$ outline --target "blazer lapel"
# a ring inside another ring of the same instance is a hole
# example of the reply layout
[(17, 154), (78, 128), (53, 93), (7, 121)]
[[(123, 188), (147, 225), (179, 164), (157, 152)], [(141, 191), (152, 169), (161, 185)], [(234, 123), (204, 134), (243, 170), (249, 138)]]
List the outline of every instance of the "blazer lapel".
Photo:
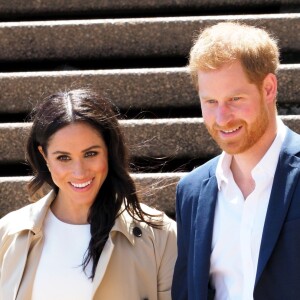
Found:
[(207, 294), (209, 278), (210, 261), (212, 237), (214, 217), (216, 203), (218, 190), (216, 177), (214, 176), (203, 181), (200, 196), (199, 194), (198, 204), (195, 221), (194, 252), (194, 266), (193, 270), (194, 286), (195, 295), (197, 299), (207, 299)]
[[(298, 181), (299, 173), (300, 159), (292, 154), (285, 151), (281, 152), (276, 170), (268, 208), (265, 221), (262, 238), (259, 256), (255, 285), (256, 285), (272, 253), (284, 222), (292, 198), (293, 192)], [(300, 147), (298, 138), (296, 148)], [(291, 147), (293, 150), (295, 147)]]

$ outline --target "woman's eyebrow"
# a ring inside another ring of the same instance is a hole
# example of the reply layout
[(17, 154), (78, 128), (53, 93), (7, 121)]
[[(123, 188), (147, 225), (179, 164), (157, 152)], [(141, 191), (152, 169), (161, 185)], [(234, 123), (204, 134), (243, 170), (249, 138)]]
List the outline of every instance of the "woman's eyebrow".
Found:
[[(81, 151), (81, 152), (85, 152), (93, 149), (97, 149), (102, 148), (100, 145), (94, 145), (92, 146), (91, 146)], [(57, 151), (52, 152), (52, 154), (58, 154), (69, 155), (70, 153), (66, 151), (57, 150)]]

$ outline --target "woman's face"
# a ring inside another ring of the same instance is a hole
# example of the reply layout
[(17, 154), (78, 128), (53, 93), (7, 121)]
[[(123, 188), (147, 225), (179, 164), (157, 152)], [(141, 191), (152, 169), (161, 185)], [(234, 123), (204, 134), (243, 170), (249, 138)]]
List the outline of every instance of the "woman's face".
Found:
[(81, 209), (88, 210), (93, 203), (97, 194), (106, 178), (108, 171), (108, 151), (105, 143), (98, 131), (86, 123), (78, 122), (67, 126), (59, 130), (51, 136), (48, 142), (47, 155), (43, 151), (42, 147), (39, 147), (40, 152), (42, 153), (48, 165), (53, 181), (59, 189), (56, 201), (60, 203), (60, 207), (66, 209), (70, 209), (74, 211)]

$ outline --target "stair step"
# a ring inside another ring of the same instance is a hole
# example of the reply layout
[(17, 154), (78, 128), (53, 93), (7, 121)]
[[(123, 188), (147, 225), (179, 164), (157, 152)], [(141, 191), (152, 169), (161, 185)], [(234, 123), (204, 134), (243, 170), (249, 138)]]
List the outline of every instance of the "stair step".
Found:
[[(41, 72), (0, 73), (0, 114), (9, 114), (28, 113), (38, 101), (51, 94), (55, 91), (66, 90), (66, 88), (84, 87), (88, 87), (100, 94), (103, 94), (115, 104), (123, 111), (131, 110), (172, 109), (194, 108), (199, 109), (199, 116), (200, 114), (199, 101), (197, 93), (192, 85), (191, 80), (186, 68), (180, 68), (138, 69), (124, 70), (101, 70), (79, 71)], [(299, 86), (300, 68), (300, 64), (292, 64), (288, 65), (281, 65), (279, 69), (278, 78), (279, 85), (278, 98), (278, 103), (296, 103), (300, 104)]]
[[(278, 38), (281, 51), (281, 64), (278, 75), (279, 81), (278, 104), (281, 119), (291, 128), (300, 134), (300, 114), (294, 113), (300, 106), (299, 88), (300, 58), (300, 11), (299, 0), (147, 0), (107, 1), (85, 0), (32, 0), (28, 1), (12, 0), (0, 0), (0, 19), (7, 22), (0, 23), (1, 50), (0, 55), (0, 122), (0, 161), (4, 177), (0, 177), (0, 218), (7, 213), (29, 203), (26, 185), (31, 177), (15, 175), (30, 174), (24, 163), (24, 145), (31, 123), (21, 123), (25, 116), (40, 100), (56, 91), (84, 87), (89, 87), (113, 101), (129, 119), (120, 121), (130, 148), (133, 165), (137, 162), (132, 174), (144, 202), (175, 216), (175, 188), (178, 181), (186, 172), (166, 173), (165, 169), (155, 166), (155, 158), (163, 164), (169, 160), (173, 165), (166, 170), (188, 170), (180, 165), (189, 165), (190, 169), (205, 162), (211, 157), (219, 154), (220, 150), (209, 136), (202, 119), (197, 94), (192, 85), (185, 65), (194, 37), (200, 29), (221, 21), (238, 21), (266, 28)], [(136, 119), (143, 117), (139, 112), (148, 110), (154, 115), (152, 119)]]
[(0, 18), (7, 20), (13, 19), (30, 18), (65, 18), (72, 17), (81, 18), (86, 16), (97, 17), (136, 15), (143, 15), (156, 14), (160, 15), (179, 14), (202, 14), (226, 12), (244, 11), (282, 11), (291, 10), (299, 7), (299, 0), (261, 0), (257, 1), (249, 0), (216, 0), (212, 1), (208, 0), (179, 0), (175, 1), (171, 0), (154, 0), (140, 1), (136, 0), (124, 1), (106, 1), (88, 0), (84, 1), (76, 0), (53, 0), (49, 1), (33, 0), (29, 1), (11, 0), (10, 1), (0, 0)]
[[(131, 155), (136, 158), (149, 157), (191, 158), (207, 158), (219, 154), (220, 150), (213, 141), (207, 132), (202, 118), (184, 118), (180, 119), (162, 119), (132, 120), (120, 121), (122, 127), (131, 150)], [(31, 125), (30, 123), (10, 123), (5, 124), (0, 124), (0, 139), (2, 142), (0, 145), (0, 161), (3, 163), (10, 163), (24, 161), (24, 141)], [(286, 116), (281, 116), (282, 120), (293, 130), (300, 133), (300, 115), (290, 115)]]
[[(161, 210), (172, 216), (175, 216), (175, 189), (178, 181), (185, 173), (166, 173), (162, 174), (131, 174), (137, 186), (138, 192), (141, 198), (141, 202), (148, 204)], [(10, 211), (15, 210), (29, 203), (28, 192), (27, 194), (26, 185), (32, 177), (26, 176), (24, 177), (0, 177), (0, 218)]]
[(262, 26), (274, 33), (279, 40), (279, 45), (283, 52), (300, 52), (300, 41), (299, 37), (300, 27), (300, 13), (287, 13), (285, 14), (274, 14), (223, 16), (181, 17), (121, 19), (56, 21), (12, 22), (0, 23), (1, 50), (0, 55), (0, 62), (6, 62), (56, 60), (100, 59), (138, 57), (174, 57), (178, 56), (186, 57), (190, 49), (195, 32), (204, 27), (222, 21), (240, 21), (250, 24)]

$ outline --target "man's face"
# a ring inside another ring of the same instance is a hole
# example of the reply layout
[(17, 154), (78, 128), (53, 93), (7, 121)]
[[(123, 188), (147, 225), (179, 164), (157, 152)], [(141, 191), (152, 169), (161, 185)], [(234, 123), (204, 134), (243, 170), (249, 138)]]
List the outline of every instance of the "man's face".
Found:
[(207, 71), (198, 71), (199, 94), (202, 112), (205, 124), (210, 134), (220, 147), (226, 152), (230, 154), (237, 154), (242, 153), (250, 149), (256, 145), (268, 131), (272, 115), (270, 112), (270, 105), (267, 104), (262, 93), (255, 84), (250, 83), (239, 61), (223, 65), (220, 69)]

